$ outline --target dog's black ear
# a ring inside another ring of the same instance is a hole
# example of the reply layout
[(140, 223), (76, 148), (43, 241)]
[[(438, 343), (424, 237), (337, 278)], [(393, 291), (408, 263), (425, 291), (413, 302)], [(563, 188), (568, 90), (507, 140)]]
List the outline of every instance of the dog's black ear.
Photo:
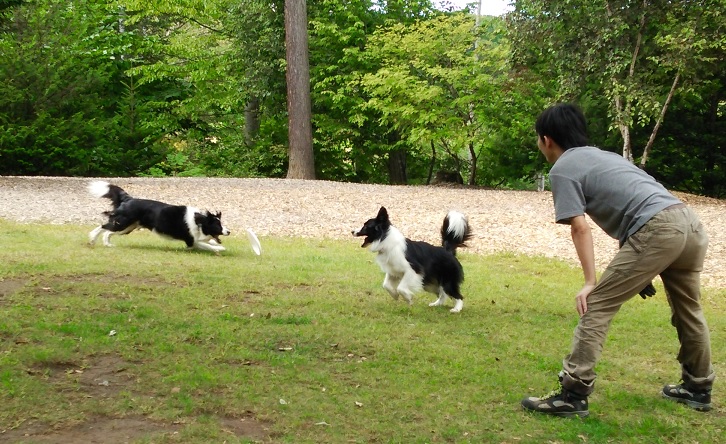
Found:
[(221, 210), (220, 212), (219, 210), (215, 215), (215, 217), (221, 220), (222, 214)]
[(388, 221), (389, 219), (387, 211), (385, 208), (386, 207), (381, 207), (376, 218), (377, 220), (382, 221)]

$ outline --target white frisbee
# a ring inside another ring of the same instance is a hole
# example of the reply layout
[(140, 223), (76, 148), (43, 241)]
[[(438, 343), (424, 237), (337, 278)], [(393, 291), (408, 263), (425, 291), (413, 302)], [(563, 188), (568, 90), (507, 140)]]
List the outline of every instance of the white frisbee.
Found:
[(246, 231), (247, 232), (247, 236), (250, 242), (253, 251), (257, 256), (261, 255), (261, 245), (258, 238), (252, 230), (248, 228)]

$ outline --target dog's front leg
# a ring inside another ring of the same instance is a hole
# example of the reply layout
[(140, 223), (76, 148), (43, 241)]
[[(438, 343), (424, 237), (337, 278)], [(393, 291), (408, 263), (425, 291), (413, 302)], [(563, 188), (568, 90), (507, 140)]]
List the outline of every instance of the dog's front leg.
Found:
[(411, 306), (413, 303), (413, 295), (421, 290), (423, 287), (422, 277), (418, 275), (411, 270), (404, 274), (397, 288), (398, 293), (402, 295)]
[(399, 293), (402, 295), (409, 305), (413, 305), (413, 293), (412, 293), (406, 289), (401, 289), (399, 286)]
[(223, 246), (218, 244), (217, 245), (213, 245), (209, 243), (205, 242), (195, 242), (193, 246), (193, 247), (201, 250), (210, 251), (217, 253), (225, 250), (227, 249)]
[(110, 238), (114, 233), (111, 231), (105, 231), (103, 235), (103, 242), (104, 246), (109, 247), (113, 247), (114, 245), (110, 243)]
[(89, 243), (90, 245), (94, 245), (97, 238), (104, 230), (103, 226), (99, 226), (93, 230), (89, 233)]
[(399, 294), (397, 290), (398, 284), (401, 280), (392, 277), (388, 274), (386, 274), (383, 284), (384, 289), (386, 289), (394, 300), (398, 300)]

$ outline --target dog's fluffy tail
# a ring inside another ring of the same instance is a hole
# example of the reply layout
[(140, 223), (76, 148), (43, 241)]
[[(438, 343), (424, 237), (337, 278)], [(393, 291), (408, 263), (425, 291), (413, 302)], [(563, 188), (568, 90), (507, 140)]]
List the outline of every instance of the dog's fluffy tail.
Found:
[(124, 201), (131, 199), (131, 196), (125, 192), (122, 188), (104, 181), (93, 181), (88, 186), (88, 190), (94, 197), (101, 198), (107, 198), (111, 200), (114, 210), (118, 208)]
[(441, 229), (442, 245), (446, 250), (456, 255), (456, 249), (460, 247), (465, 247), (467, 242), (472, 236), (471, 230), (467, 219), (465, 215), (456, 211), (450, 211), (445, 218)]

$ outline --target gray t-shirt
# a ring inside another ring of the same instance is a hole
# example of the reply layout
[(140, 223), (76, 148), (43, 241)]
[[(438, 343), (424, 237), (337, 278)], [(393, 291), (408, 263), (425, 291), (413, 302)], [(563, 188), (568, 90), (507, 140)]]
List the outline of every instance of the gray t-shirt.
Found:
[(671, 194), (651, 176), (618, 154), (587, 146), (572, 148), (565, 151), (551, 168), (550, 179), (554, 202), (556, 223), (568, 224), (571, 218), (586, 214), (611, 237), (619, 240), (621, 247), (628, 237), (637, 231), (659, 211), (682, 202)]

